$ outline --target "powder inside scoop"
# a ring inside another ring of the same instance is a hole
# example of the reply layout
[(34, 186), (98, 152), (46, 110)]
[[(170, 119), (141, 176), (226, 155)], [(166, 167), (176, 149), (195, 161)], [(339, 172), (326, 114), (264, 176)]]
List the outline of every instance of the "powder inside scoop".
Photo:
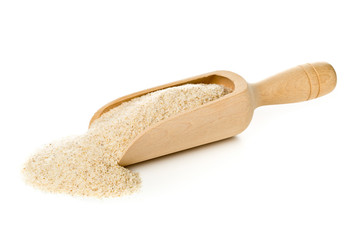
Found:
[(138, 174), (118, 165), (117, 162), (133, 139), (147, 128), (158, 122), (175, 115), (194, 108), (224, 96), (229, 90), (220, 85), (212, 84), (186, 84), (153, 92), (131, 100), (105, 113), (93, 123), (85, 134), (60, 140), (47, 145), (31, 156), (24, 166), (23, 173), (26, 182), (40, 189), (50, 192), (64, 193), (81, 196), (108, 197), (114, 197), (132, 193), (140, 188), (141, 180)]

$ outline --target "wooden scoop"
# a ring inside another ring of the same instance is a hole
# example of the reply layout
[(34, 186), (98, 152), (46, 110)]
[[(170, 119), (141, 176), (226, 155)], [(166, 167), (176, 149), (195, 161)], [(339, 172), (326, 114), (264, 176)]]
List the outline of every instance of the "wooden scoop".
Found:
[(150, 127), (136, 137), (131, 143), (119, 161), (119, 165), (126, 166), (154, 158), (216, 141), (231, 137), (240, 133), (249, 125), (255, 108), (265, 105), (291, 103), (309, 100), (322, 96), (332, 91), (336, 85), (336, 73), (332, 66), (327, 63), (320, 62), (318, 63), (300, 65), (255, 84), (248, 84), (241, 76), (229, 71), (217, 71), (182, 80), (134, 93), (117, 99), (107, 104), (98, 110), (91, 119), (90, 124), (104, 113), (126, 101), (157, 90), (189, 83), (212, 83), (219, 84), (231, 89), (232, 92), (218, 99), (201, 106), (162, 121)]

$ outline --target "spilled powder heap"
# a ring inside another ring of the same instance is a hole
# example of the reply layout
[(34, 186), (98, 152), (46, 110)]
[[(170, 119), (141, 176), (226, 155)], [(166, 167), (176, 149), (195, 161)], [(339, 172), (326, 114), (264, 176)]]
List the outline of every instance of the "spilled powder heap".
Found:
[(82, 135), (61, 140), (47, 145), (30, 157), (23, 169), (23, 173), (26, 182), (40, 189), (50, 192), (65, 193), (79, 196), (114, 197), (129, 194), (139, 189), (141, 182), (139, 175), (117, 164), (122, 154), (133, 139), (148, 127), (160, 121), (190, 109), (197, 107), (229, 93), (227, 89), (222, 86), (214, 84), (187, 84), (153, 92), (126, 102), (104, 114), (94, 122), (86, 133)]

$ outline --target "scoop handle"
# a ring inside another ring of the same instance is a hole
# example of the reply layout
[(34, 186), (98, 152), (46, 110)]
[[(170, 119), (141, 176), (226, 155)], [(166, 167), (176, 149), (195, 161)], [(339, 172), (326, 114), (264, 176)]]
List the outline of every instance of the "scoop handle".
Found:
[(297, 66), (273, 76), (251, 86), (255, 97), (255, 106), (257, 107), (265, 105), (280, 104), (299, 102), (313, 99), (324, 95), (330, 92), (335, 88), (337, 80), (335, 70), (330, 64), (323, 62), (309, 63)]

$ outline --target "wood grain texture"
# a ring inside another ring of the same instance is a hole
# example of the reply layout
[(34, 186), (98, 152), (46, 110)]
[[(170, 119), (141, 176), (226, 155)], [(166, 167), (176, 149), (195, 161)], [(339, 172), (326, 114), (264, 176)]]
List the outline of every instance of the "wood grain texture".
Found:
[(290, 103), (299, 102), (313, 99), (324, 95), (332, 91), (336, 85), (336, 73), (331, 64), (319, 62), (321, 63), (306, 64), (300, 65), (266, 79), (258, 83), (251, 85), (256, 96), (256, 106)]
[(327, 63), (312, 63), (298, 66), (264, 80), (255, 84), (249, 84), (240, 76), (230, 71), (217, 71), (182, 80), (138, 92), (119, 98), (105, 105), (96, 112), (91, 120), (90, 124), (104, 113), (126, 101), (157, 90), (189, 83), (216, 83), (230, 88), (232, 92), (214, 101), (162, 121), (150, 127), (136, 137), (129, 146), (119, 161), (120, 165), (125, 166), (194, 147), (231, 137), (240, 133), (249, 125), (255, 108), (264, 105), (290, 103), (310, 100), (324, 95), (332, 91), (336, 85), (336, 74), (332, 66)]

